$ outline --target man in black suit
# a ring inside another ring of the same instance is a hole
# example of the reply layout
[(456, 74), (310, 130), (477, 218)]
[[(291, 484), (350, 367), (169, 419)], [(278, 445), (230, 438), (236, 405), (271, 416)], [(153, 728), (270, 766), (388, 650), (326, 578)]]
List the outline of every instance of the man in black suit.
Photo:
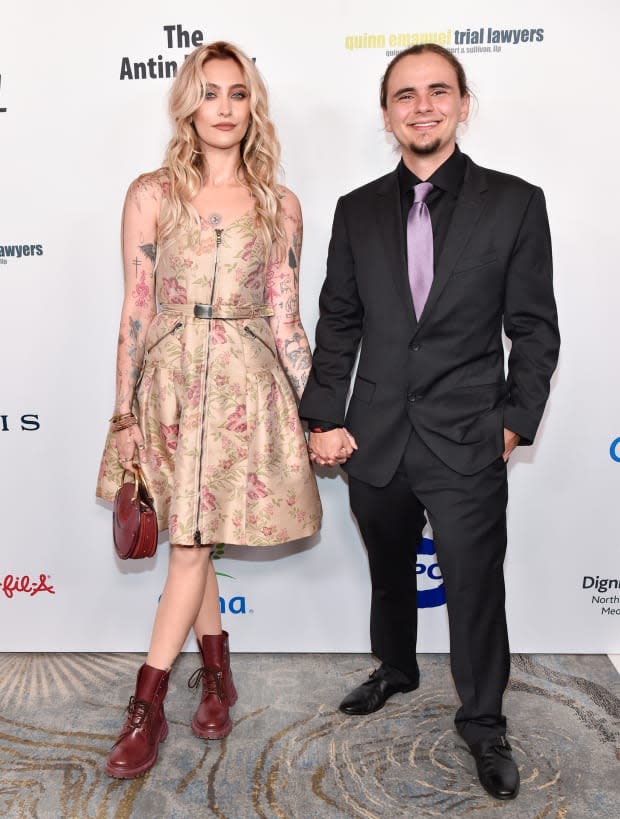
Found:
[[(310, 422), (309, 451), (316, 464), (342, 464), (349, 477), (350, 501), (367, 549), (372, 580), (371, 646), (382, 665), (340, 704), (346, 714), (366, 714), (379, 709), (393, 693), (417, 689), (420, 677), (416, 660), (416, 549), (428, 517), (445, 585), (450, 628), (452, 674), (461, 702), (454, 724), (473, 752), (482, 785), (497, 799), (515, 798), (520, 781), (507, 739), (501, 700), (510, 674), (503, 569), (506, 545), (507, 461), (515, 446), (532, 444), (544, 409), (559, 350), (559, 336), (553, 291), (550, 236), (543, 192), (522, 179), (478, 167), (456, 147), (456, 127), (467, 118), (470, 98), (462, 65), (451, 53), (434, 44), (410, 47), (392, 60), (382, 81), (381, 102), (386, 128), (399, 142), (403, 158), (395, 171), (340, 198), (335, 213), (311, 375), (301, 401), (300, 414)], [(354, 360), (361, 343), (359, 365), (346, 417), (345, 408)], [(502, 326), (512, 345), (505, 374)], [(426, 291), (418, 272), (429, 269)], [(417, 225), (410, 230), (411, 213), (417, 208)]]

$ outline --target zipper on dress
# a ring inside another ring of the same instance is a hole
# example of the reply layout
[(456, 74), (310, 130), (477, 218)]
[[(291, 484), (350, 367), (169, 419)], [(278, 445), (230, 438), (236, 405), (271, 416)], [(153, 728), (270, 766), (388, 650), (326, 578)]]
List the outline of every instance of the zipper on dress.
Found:
[[(199, 460), (197, 494), (196, 521), (196, 529), (194, 535), (194, 543), (197, 545), (202, 545), (200, 528), (200, 499), (202, 476), (202, 460), (203, 452), (204, 432), (207, 404), (207, 384), (210, 349), (210, 341), (211, 323), (212, 319), (206, 319), (209, 323), (207, 337), (207, 348), (204, 367), (203, 401), (200, 430), (201, 437), (199, 451)], [(222, 242), (222, 238), (223, 228), (215, 229), (216, 237), (216, 250), (213, 269), (212, 284), (209, 303), (213, 304), (220, 249)]]
[(183, 322), (180, 321), (175, 324), (173, 328), (167, 332), (154, 342), (147, 350), (147, 354), (149, 353), (164, 340), (164, 339), (173, 334), (183, 326)]
[(267, 343), (247, 325), (243, 325), (243, 330), (248, 336), (262, 344), (271, 354), (271, 355), (275, 357), (275, 353)]
[(141, 383), (144, 374), (146, 362), (146, 356), (162, 341), (169, 336), (174, 333), (183, 326), (183, 321), (178, 321), (171, 330), (166, 333), (156, 341), (150, 347), (146, 349), (143, 359), (142, 366), (133, 391), (133, 396), (137, 395), (138, 389)]

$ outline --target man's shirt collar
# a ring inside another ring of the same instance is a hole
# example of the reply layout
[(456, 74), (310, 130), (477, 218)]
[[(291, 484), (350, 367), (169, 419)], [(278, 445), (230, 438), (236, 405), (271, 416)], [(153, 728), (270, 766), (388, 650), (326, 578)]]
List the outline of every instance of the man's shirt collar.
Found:
[[(451, 155), (426, 181), (430, 182), (436, 188), (457, 196), (463, 183), (465, 171), (465, 158), (457, 145)], [(401, 195), (410, 190), (422, 181), (407, 167), (401, 159), (397, 170)]]

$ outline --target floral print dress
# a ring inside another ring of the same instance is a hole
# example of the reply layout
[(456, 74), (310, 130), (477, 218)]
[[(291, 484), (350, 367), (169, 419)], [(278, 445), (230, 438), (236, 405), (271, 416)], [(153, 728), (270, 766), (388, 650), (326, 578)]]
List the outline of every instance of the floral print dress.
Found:
[[(185, 545), (224, 543), (266, 546), (311, 535), (320, 528), (321, 506), (292, 389), (281, 366), (269, 322), (269, 288), (264, 261), (265, 247), (257, 231), (253, 210), (219, 230), (202, 220), (194, 229), (180, 231), (162, 251), (156, 267), (156, 291), (159, 310), (148, 328), (143, 369), (136, 389), (134, 411), (145, 439), (142, 463), (147, 485), (154, 498), (160, 530), (169, 529), (170, 543)], [(111, 501), (123, 477), (115, 447), (109, 436), (101, 465), (96, 495)], [(194, 317), (194, 304), (211, 305), (212, 318)]]

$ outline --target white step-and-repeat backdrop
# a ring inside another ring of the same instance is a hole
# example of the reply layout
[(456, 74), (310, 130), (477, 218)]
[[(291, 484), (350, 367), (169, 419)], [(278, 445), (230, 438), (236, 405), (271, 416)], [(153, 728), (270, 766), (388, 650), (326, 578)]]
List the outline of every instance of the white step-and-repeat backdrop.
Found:
[[(522, 176), (545, 188), (552, 227), (563, 349), (548, 408), (536, 445), (511, 458), (507, 577), (509, 624), (513, 650), (531, 652), (620, 652), (620, 566), (617, 547), (620, 477), (618, 207), (618, 66), (616, 47), (620, 10), (612, 0), (553, 3), (479, 0), (410, 5), (398, 0), (334, 0), (300, 4), (271, 0), (225, 3), (191, 0), (90, 3), (56, 0), (48, 3), (4, 3), (0, 15), (0, 281), (2, 295), (0, 411), (0, 651), (144, 649), (166, 572), (167, 545), (163, 543), (155, 560), (122, 564), (113, 555), (110, 511), (93, 498), (99, 459), (113, 402), (115, 349), (122, 288), (119, 242), (120, 211), (127, 186), (137, 174), (158, 167), (169, 134), (165, 100), (175, 68), (194, 45), (220, 38), (233, 40), (254, 57), (270, 88), (273, 112), (283, 147), (284, 180), (301, 198), (305, 219), (301, 301), (304, 323), (312, 340), (334, 205), (339, 195), (393, 168), (398, 156), (382, 128), (377, 85), (388, 61), (401, 47), (432, 39), (454, 50), (465, 66), (478, 101), (460, 144), (478, 163)], [(218, 561), (224, 617), (235, 651), (368, 651), (369, 580), (364, 549), (349, 511), (344, 478), (336, 473), (319, 477), (326, 518), (319, 538), (262, 551), (230, 547)], [(448, 642), (442, 583), (429, 534), (419, 556), (420, 650), (445, 652)]]

